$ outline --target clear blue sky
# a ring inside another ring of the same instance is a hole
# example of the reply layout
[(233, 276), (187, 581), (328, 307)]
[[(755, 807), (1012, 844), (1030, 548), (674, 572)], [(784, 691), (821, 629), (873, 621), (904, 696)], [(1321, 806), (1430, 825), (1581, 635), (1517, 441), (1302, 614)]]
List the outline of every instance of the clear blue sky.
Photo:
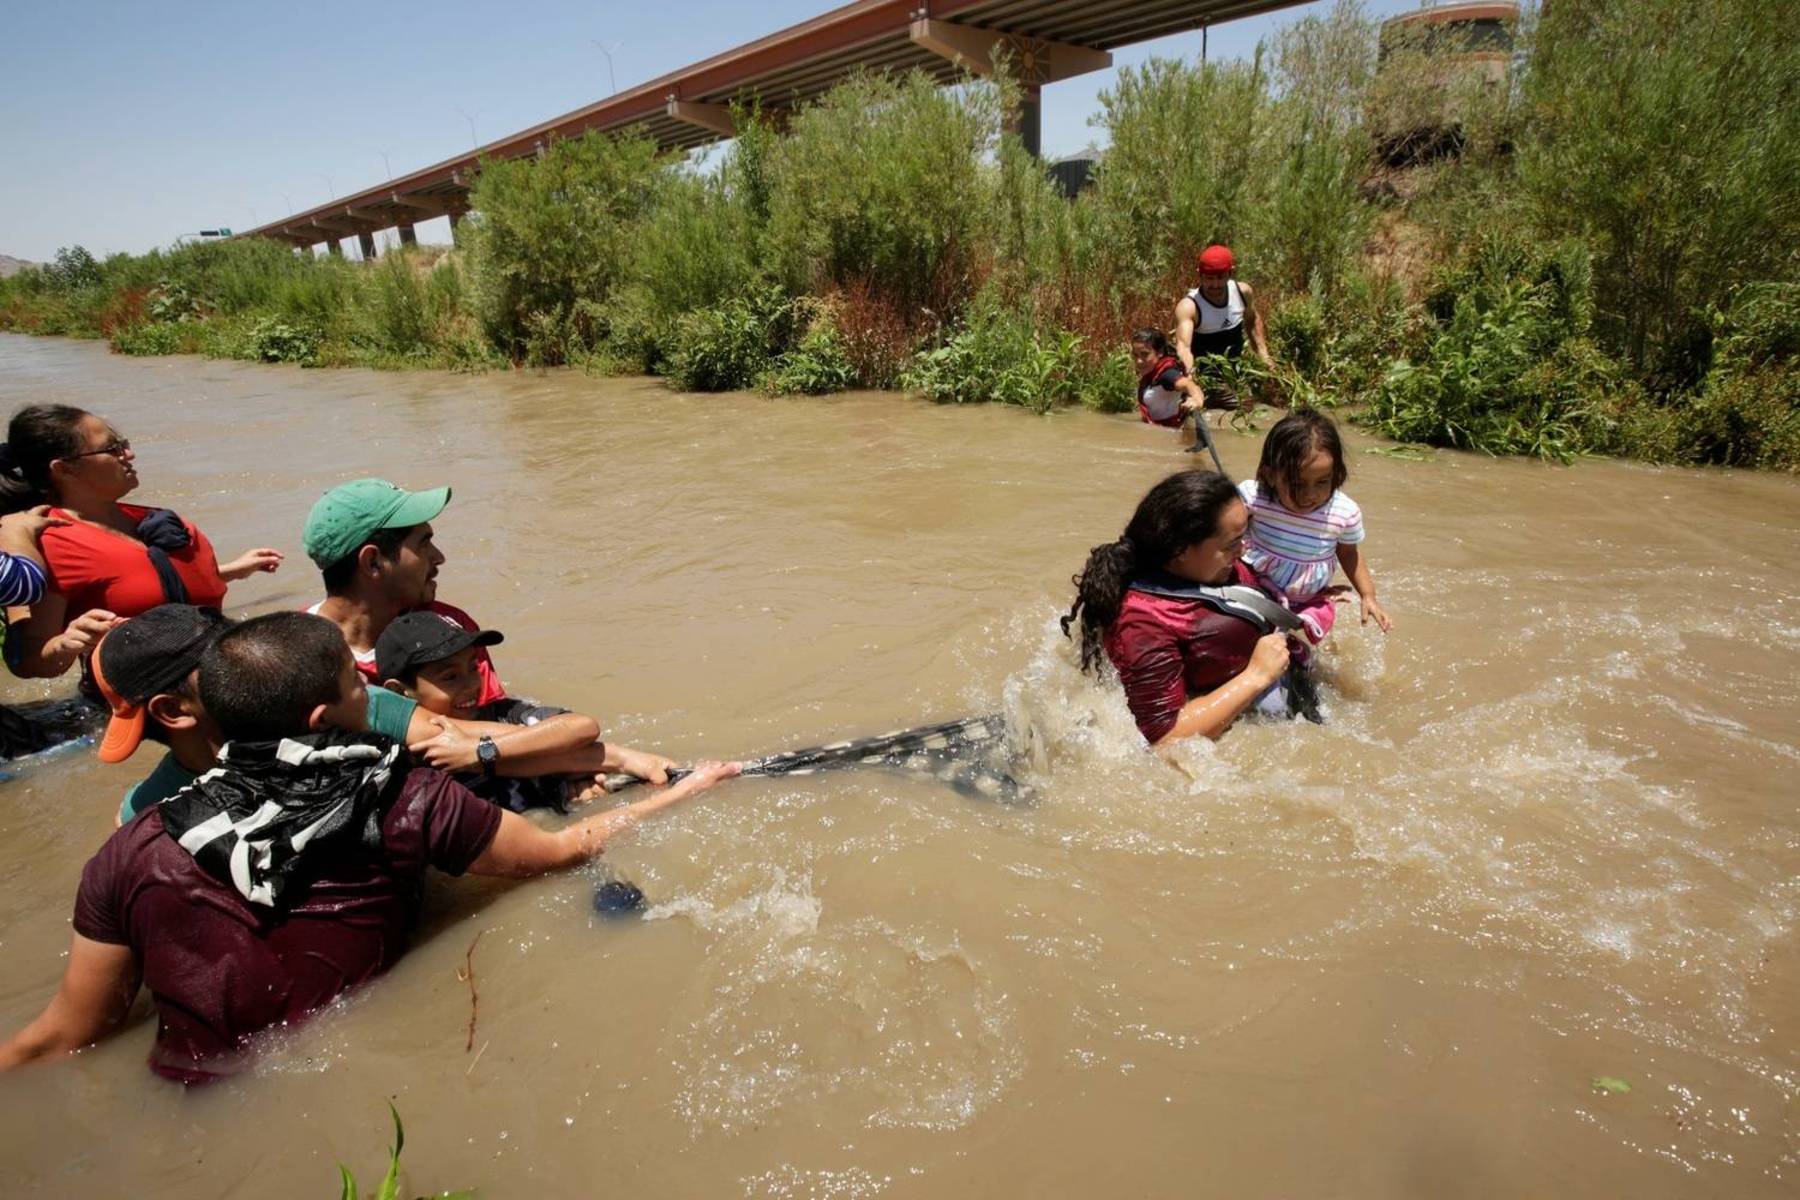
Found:
[[(606, 59), (596, 41), (611, 49), (620, 91), (832, 8), (831, 0), (774, 0), (759, 4), (705, 0), (660, 4), (552, 0), (508, 6), (448, 0), (430, 6), (327, 0), (306, 4), (10, 0), (0, 12), (0, 253), (42, 262), (60, 246), (79, 242), (97, 253), (145, 250), (206, 226), (246, 228), (382, 181), (394, 175), (469, 149), (471, 120), (483, 143), (600, 99), (609, 91)], [(1115, 70), (1053, 84), (1044, 93), (1043, 142), (1047, 157), (1078, 150), (1097, 135), (1087, 124)], [(1325, 6), (1315, 3), (1214, 27), (1208, 53), (1215, 59), (1245, 56), (1278, 25)], [(1197, 32), (1116, 50), (1115, 64), (1138, 64), (1150, 56), (1198, 57)], [(1419, 6), (1416, 0), (1365, 0), (1370, 11), (1383, 16)], [(440, 220), (419, 227), (422, 240), (448, 240)]]

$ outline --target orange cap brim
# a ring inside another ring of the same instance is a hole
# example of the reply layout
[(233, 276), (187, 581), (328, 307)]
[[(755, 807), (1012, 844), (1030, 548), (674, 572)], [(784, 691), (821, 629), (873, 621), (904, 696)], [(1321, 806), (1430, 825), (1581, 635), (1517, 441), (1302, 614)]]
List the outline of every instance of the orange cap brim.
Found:
[(98, 749), (98, 756), (101, 761), (109, 763), (123, 762), (131, 756), (143, 739), (146, 716), (142, 706), (128, 705), (122, 710), (115, 708)]
[(130, 703), (117, 693), (105, 679), (101, 666), (100, 646), (106, 641), (103, 636), (90, 659), (94, 680), (111, 709), (112, 715), (98, 749), (98, 756), (101, 761), (111, 763), (123, 762), (131, 756), (143, 739), (146, 717), (144, 706)]

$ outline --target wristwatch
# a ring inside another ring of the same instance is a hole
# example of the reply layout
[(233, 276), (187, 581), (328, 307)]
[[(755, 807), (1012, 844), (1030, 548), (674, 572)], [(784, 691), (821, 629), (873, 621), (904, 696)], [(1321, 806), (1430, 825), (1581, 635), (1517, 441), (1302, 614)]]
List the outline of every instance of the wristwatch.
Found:
[(499, 749), (492, 736), (482, 735), (478, 740), (476, 748), (476, 757), (485, 778), (493, 778), (499, 755)]

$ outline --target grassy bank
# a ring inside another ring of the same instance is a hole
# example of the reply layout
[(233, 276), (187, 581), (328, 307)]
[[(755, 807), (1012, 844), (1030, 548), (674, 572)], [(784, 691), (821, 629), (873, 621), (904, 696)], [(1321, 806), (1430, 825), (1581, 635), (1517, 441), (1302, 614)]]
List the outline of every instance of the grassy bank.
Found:
[[(1484, 86), (1446, 67), (1443, 45), (1395, 44), (1377, 71), (1375, 25), (1354, 2), (1289, 25), (1250, 63), (1155, 62), (1122, 71), (1096, 119), (1109, 150), (1093, 187), (1069, 203), (1003, 130), (1014, 95), (1004, 82), (941, 90), (921, 77), (859, 78), (797, 113), (778, 134), (753, 111), (740, 112), (741, 135), (716, 161), (697, 168), (638, 139), (592, 136), (555, 143), (540, 161), (489, 164), (477, 177), (461, 246), (356, 264), (244, 240), (96, 261), (79, 248), (0, 284), (0, 329), (106, 337), (124, 354), (198, 353), (266, 361), (475, 370), (512, 364), (662, 374), (682, 389), (799, 392), (902, 386), (940, 401), (1130, 409), (1133, 386), (1123, 338), (1136, 325), (1166, 325), (1200, 246), (1226, 240), (1263, 296), (1278, 370), (1250, 381), (1273, 398), (1341, 407), (1390, 437), (1552, 459), (1597, 452), (1673, 462), (1800, 468), (1800, 188), (1800, 106), (1793, 102), (1796, 54), (1768, 0), (1595, 0), (1526, 16), (1511, 86)], [(1458, 151), (1405, 169), (1383, 165), (1394, 131), (1454, 127)]]

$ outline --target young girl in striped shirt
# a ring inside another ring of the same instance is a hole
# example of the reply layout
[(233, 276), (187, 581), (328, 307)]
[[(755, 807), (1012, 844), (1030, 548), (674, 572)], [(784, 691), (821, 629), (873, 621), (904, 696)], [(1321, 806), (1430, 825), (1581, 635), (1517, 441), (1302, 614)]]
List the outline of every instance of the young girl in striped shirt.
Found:
[(1301, 408), (1280, 419), (1267, 435), (1255, 479), (1241, 482), (1239, 489), (1252, 517), (1243, 557), (1248, 566), (1282, 594), (1305, 625), (1311, 641), (1318, 645), (1331, 630), (1335, 618), (1334, 600), (1345, 589), (1329, 585), (1340, 563), (1360, 600), (1362, 624), (1373, 620), (1385, 634), (1393, 624), (1377, 600), (1373, 575), (1359, 547), (1365, 536), (1360, 507), (1341, 490), (1347, 476), (1340, 437), (1332, 420), (1313, 410)]

